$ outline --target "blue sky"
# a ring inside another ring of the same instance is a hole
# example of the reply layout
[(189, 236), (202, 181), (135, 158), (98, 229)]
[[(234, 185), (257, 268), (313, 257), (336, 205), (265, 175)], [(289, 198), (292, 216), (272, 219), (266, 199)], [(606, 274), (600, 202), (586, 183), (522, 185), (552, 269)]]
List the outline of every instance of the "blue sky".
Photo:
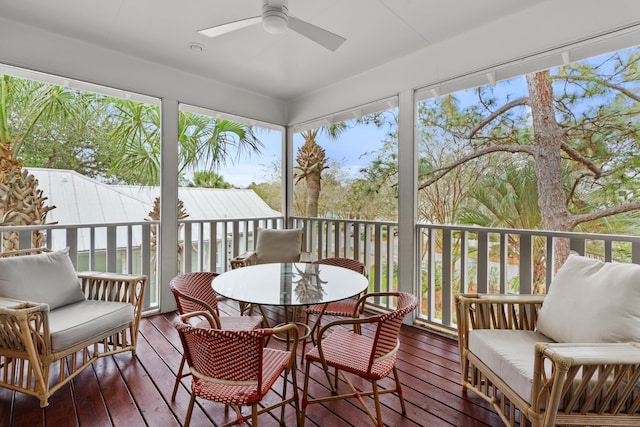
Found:
[[(386, 133), (386, 128), (378, 128), (373, 125), (357, 125), (342, 134), (339, 140), (334, 140), (322, 135), (318, 136), (317, 141), (324, 149), (330, 162), (337, 162), (352, 177), (357, 177), (361, 168), (369, 164), (374, 156), (371, 154), (382, 146)], [(222, 166), (219, 172), (226, 181), (238, 187), (246, 187), (252, 182), (268, 182), (272, 180), (273, 169), (270, 165), (274, 163), (281, 164), (281, 133), (274, 131), (258, 130), (257, 135), (264, 145), (261, 155), (246, 156), (235, 163)], [(303, 138), (297, 133), (294, 137), (294, 158), (298, 149), (304, 142)]]
[[(360, 124), (348, 129), (338, 140), (332, 140), (321, 134), (316, 141), (325, 149), (329, 162), (337, 162), (344, 171), (348, 171), (350, 177), (359, 177), (359, 170), (369, 164), (374, 157), (372, 153), (381, 147), (386, 136), (387, 128), (378, 128), (373, 125), (364, 125)], [(252, 182), (264, 182), (272, 180), (274, 170), (271, 164), (281, 164), (281, 136), (279, 132), (264, 130), (257, 133), (258, 137), (262, 140), (265, 145), (261, 156), (253, 155), (249, 158), (245, 157), (238, 162), (221, 167), (219, 173), (229, 182), (238, 187), (245, 187)], [(518, 98), (527, 94), (526, 82), (524, 76), (519, 76), (508, 80), (498, 82), (493, 88), (493, 96), (501, 100)], [(458, 99), (460, 108), (464, 108), (477, 103), (476, 89), (469, 89), (455, 94)], [(613, 54), (606, 54), (583, 61), (592, 65), (601, 64)], [(294, 138), (294, 156), (298, 149), (304, 142), (300, 135), (296, 134)], [(635, 48), (619, 51), (624, 56)]]

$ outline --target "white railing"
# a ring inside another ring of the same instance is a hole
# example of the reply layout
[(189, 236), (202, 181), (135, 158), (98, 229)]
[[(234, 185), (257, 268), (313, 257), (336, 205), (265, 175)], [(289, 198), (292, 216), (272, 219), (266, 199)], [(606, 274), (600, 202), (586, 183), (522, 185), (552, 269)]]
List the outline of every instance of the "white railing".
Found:
[(606, 235), (533, 230), (497, 229), (470, 227), (434, 225), (417, 225), (420, 270), (419, 285), (421, 300), (421, 320), (450, 329), (455, 329), (454, 296), (456, 292), (500, 293), (546, 293), (556, 270), (554, 263), (556, 242), (565, 238), (570, 249), (580, 254), (608, 261), (640, 263), (640, 236)]
[[(453, 331), (456, 327), (454, 296), (456, 292), (545, 293), (553, 277), (554, 246), (559, 239), (566, 239), (570, 248), (578, 253), (608, 261), (640, 263), (640, 236), (604, 235), (523, 230), (418, 224), (416, 228), (418, 278), (415, 288), (421, 299), (418, 323)], [(76, 269), (143, 274), (149, 275), (149, 288), (146, 294), (145, 309), (157, 307), (158, 284), (156, 278), (154, 238), (156, 221), (142, 221), (130, 223), (32, 226), (28, 227), (0, 227), (0, 234), (19, 232), (20, 248), (31, 248), (31, 234), (35, 229), (45, 234), (47, 247), (55, 249), (69, 248)], [(330, 257), (344, 257), (357, 259), (365, 263), (369, 275), (370, 291), (384, 291), (397, 289), (398, 225), (391, 222), (310, 218), (294, 217), (292, 221), (293, 227), (305, 227), (305, 246), (315, 259)], [(253, 247), (253, 237), (258, 227), (283, 228), (283, 217), (262, 218), (195, 220), (180, 221), (179, 272), (229, 270), (229, 259)], [(375, 301), (382, 308), (389, 308), (386, 301)], [(184, 242), (191, 242), (190, 250), (185, 250)]]
[(152, 221), (122, 223), (67, 225), (17, 226), (0, 227), (0, 234), (3, 240), (8, 239), (13, 239), (14, 233), (18, 233), (19, 249), (32, 248), (32, 233), (38, 232), (45, 236), (47, 248), (54, 250), (69, 248), (69, 253), (75, 268), (79, 271), (103, 271), (134, 274), (146, 274), (149, 278), (145, 295), (144, 308), (150, 308), (157, 307), (158, 303), (157, 281), (155, 271), (155, 259), (151, 242), (152, 229), (157, 227), (158, 222)]

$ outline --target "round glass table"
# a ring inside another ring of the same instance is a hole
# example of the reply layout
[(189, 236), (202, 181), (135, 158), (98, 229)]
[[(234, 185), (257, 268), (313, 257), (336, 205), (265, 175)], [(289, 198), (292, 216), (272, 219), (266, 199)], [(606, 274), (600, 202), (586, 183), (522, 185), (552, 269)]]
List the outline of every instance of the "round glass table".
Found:
[[(270, 263), (248, 266), (228, 271), (219, 275), (212, 280), (213, 290), (221, 296), (243, 303), (261, 305), (284, 306), (286, 319), (288, 321), (288, 308), (293, 307), (316, 304), (325, 304), (355, 296), (364, 291), (369, 283), (365, 276), (352, 270), (337, 266), (308, 263)], [(297, 323), (306, 330), (302, 338), (308, 337), (310, 330), (309, 325)]]
[(327, 303), (353, 297), (366, 289), (368, 285), (368, 279), (363, 275), (351, 270), (336, 266), (308, 263), (270, 263), (249, 266), (228, 271), (215, 277), (212, 282), (213, 290), (220, 295), (240, 302), (263, 305), (286, 306), (297, 306)]

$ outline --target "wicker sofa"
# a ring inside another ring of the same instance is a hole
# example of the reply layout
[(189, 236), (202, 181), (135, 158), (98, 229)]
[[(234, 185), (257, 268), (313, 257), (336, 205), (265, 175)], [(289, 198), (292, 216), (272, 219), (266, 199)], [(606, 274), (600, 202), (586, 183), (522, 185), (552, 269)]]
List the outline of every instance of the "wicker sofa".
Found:
[(35, 396), (39, 399), (41, 408), (47, 406), (49, 397), (100, 357), (128, 350), (135, 354), (137, 335), (146, 281), (146, 276), (90, 272), (76, 273), (67, 251), (28, 250), (0, 253), (0, 386)]
[(599, 425), (640, 426), (640, 265), (607, 263), (572, 254), (556, 274), (546, 296), (516, 295), (457, 294), (456, 301), (463, 390), (471, 390), (492, 404), (507, 426), (520, 425), (544, 426), (565, 425)]

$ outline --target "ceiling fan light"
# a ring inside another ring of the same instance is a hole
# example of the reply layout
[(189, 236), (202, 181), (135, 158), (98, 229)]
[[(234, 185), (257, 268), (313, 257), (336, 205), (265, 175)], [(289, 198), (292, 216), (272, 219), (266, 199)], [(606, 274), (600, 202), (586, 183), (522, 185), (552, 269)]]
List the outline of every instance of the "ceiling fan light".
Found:
[(280, 34), (284, 32), (288, 27), (288, 19), (287, 15), (280, 10), (270, 10), (264, 12), (262, 21), (264, 29), (268, 32), (272, 34)]

